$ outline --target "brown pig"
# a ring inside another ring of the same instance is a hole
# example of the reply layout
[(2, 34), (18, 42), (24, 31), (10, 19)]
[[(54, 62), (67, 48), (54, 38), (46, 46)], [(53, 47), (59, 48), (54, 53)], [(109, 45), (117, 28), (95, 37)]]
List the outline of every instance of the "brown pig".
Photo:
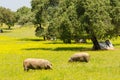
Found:
[(28, 71), (30, 69), (52, 69), (52, 65), (48, 60), (42, 59), (30, 58), (28, 58), (24, 60), (23, 63), (24, 71)]
[(90, 56), (88, 53), (84, 52), (79, 52), (81, 53), (76, 53), (71, 56), (69, 60), (69, 62), (89, 62)]

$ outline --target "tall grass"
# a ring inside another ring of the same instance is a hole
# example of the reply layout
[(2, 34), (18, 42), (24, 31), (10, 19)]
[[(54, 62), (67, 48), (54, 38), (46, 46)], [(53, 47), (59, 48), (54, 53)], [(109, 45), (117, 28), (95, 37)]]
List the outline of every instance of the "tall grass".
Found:
[[(34, 34), (34, 30), (33, 26), (32, 28), (25, 27), (27, 28), (16, 28), (12, 30), (9, 32), (0, 34), (0, 80), (119, 80), (120, 78), (120, 38), (111, 41), (114, 44), (115, 48), (114, 50), (104, 51), (92, 51), (91, 49), (92, 45), (91, 42), (90, 42), (86, 44), (74, 44), (76, 43), (68, 44), (64, 44), (60, 41), (54, 41), (56, 42), (50, 41), (43, 41), (40, 39), (35, 37)], [(50, 60), (53, 64), (53, 70), (30, 70), (29, 72), (25, 72), (23, 69), (23, 60), (29, 57), (40, 58), (44, 58)], [(77, 52), (88, 52), (91, 56), (90, 62), (88, 63), (68, 63), (68, 60), (71, 55)]]

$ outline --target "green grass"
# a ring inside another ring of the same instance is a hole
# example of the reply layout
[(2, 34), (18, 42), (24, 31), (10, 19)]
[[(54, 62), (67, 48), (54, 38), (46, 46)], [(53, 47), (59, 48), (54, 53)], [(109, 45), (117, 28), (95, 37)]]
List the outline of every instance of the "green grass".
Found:
[[(73, 44), (75, 43), (69, 44), (64, 44), (60, 41), (43, 41), (35, 36), (34, 33), (34, 29), (33, 27), (29, 28), (27, 27), (25, 28), (17, 28), (10, 30), (6, 30), (6, 32), (0, 34), (0, 80), (119, 80), (120, 78), (120, 38), (112, 40), (113, 45), (114, 43), (115, 49), (116, 50), (102, 51), (92, 51), (91, 49), (92, 45), (90, 41), (88, 44)], [(25, 72), (23, 69), (23, 60), (30, 57), (38, 58), (42, 58), (50, 60), (53, 64), (53, 70), (30, 70), (29, 72)], [(88, 52), (91, 56), (90, 62), (88, 63), (68, 63), (68, 60), (70, 56), (77, 52)]]

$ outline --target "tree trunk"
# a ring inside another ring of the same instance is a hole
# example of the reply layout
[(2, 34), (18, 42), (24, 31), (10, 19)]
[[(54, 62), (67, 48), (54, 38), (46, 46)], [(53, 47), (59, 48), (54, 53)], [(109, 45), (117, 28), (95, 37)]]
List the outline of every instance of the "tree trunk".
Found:
[(11, 26), (8, 26), (8, 29), (11, 29)]
[(0, 27), (4, 26), (3, 25), (3, 23), (0, 23)]
[[(101, 49), (97, 39), (95, 35), (93, 33), (91, 36), (91, 40), (93, 43), (93, 49), (96, 50), (100, 50)], [(85, 29), (88, 34), (90, 34), (94, 31), (92, 30), (87, 27)]]
[(47, 37), (43, 36), (44, 41), (47, 39), (45, 38)]
[(101, 49), (97, 39), (95, 36), (92, 36), (91, 41), (92, 39), (93, 45), (93, 49), (96, 50), (100, 50)]
[(42, 28), (41, 22), (39, 27)]

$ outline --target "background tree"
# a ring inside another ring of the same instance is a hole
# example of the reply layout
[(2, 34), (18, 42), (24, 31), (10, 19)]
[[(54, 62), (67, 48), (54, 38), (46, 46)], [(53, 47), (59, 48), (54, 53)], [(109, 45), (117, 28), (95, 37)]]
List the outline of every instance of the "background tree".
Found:
[(14, 24), (16, 21), (16, 19), (15, 12), (13, 12), (9, 9), (8, 9), (1, 7), (0, 8), (0, 23), (4, 23), (9, 26), (8, 27), (10, 30), (11, 26), (14, 26)]
[[(37, 16), (36, 19), (37, 24), (40, 24), (47, 23), (49, 27), (45, 28), (49, 30), (49, 33), (53, 34), (52, 30), (53, 31), (55, 31), (59, 33), (60, 34), (56, 34), (64, 41), (62, 42), (68, 43), (65, 41), (68, 35), (69, 35), (69, 40), (67, 40), (68, 42), (69, 43), (71, 39), (79, 40), (79, 38), (89, 38), (93, 42), (94, 48), (94, 49), (98, 50), (101, 49), (99, 44), (99, 40), (103, 40), (108, 39), (112, 37), (114, 32), (116, 31), (119, 25), (119, 4), (118, 0), (102, 0), (98, 1), (94, 0), (90, 1), (90, 0), (53, 0), (32, 0), (32, 8), (36, 13)], [(117, 1), (117, 3), (114, 2)], [(116, 5), (118, 6), (113, 6)], [(54, 30), (55, 29), (57, 30)]]
[(71, 32), (70, 28), (71, 26), (68, 21), (69, 20), (64, 20), (61, 24), (59, 28), (59, 30), (61, 41), (62, 39), (64, 43), (71, 43)]
[(32, 0), (31, 2), (32, 10), (35, 14), (35, 19), (34, 24), (37, 26), (36, 31), (37, 36), (43, 36), (44, 37), (44, 41), (46, 36), (45, 29), (46, 26), (42, 26), (47, 24), (45, 23), (46, 21), (45, 22), (46, 19), (46, 11), (48, 4), (48, 0)]
[(25, 6), (24, 6), (20, 8), (16, 11), (17, 19), (18, 21), (16, 22), (20, 25), (30, 24), (33, 23), (34, 19), (34, 13), (30, 10), (32, 9)]
[(114, 30), (112, 32), (108, 32), (113, 34), (110, 34), (113, 36), (111, 37), (120, 35), (120, 4), (119, 0), (110, 0), (111, 9), (110, 12), (110, 16), (112, 19), (111, 23), (114, 25)]
[(103, 39), (109, 37), (109, 35), (105, 35), (110, 31), (113, 30), (114, 27), (111, 25), (111, 19), (108, 12), (109, 11), (110, 1), (108, 0), (103, 0), (99, 1), (93, 0), (94, 1), (86, 0), (81, 0), (77, 3), (79, 3), (77, 6), (78, 17), (80, 18), (80, 22), (82, 23), (81, 27), (83, 27), (87, 34), (89, 34), (90, 37), (94, 45), (94, 49), (98, 50), (99, 48), (100, 50), (100, 47), (98, 43), (99, 38), (100, 39)]
[(59, 30), (58, 29), (55, 25), (55, 23), (50, 23), (47, 29), (46, 34), (49, 39), (56, 40), (56, 38), (59, 38), (59, 32), (55, 30)]
[[(76, 37), (73, 37), (77, 35), (75, 32), (75, 28), (77, 27), (78, 29), (80, 25), (79, 26), (79, 22), (78, 22), (76, 13), (75, 8), (75, 1), (71, 1), (71, 2), (67, 0), (61, 0), (57, 2), (60, 3), (55, 6), (50, 7), (52, 6), (50, 6), (48, 9), (49, 14), (47, 15), (49, 15), (48, 19), (50, 24), (54, 24), (51, 26), (56, 27), (56, 31), (57, 31), (60, 33), (56, 35), (58, 36), (62, 39), (64, 43), (71, 43), (71, 40)], [(68, 37), (69, 34), (69, 39)], [(65, 35), (64, 33), (65, 31)], [(65, 24), (66, 23), (68, 24)], [(72, 26), (69, 26), (70, 25)], [(67, 27), (64, 27), (65, 26)]]

